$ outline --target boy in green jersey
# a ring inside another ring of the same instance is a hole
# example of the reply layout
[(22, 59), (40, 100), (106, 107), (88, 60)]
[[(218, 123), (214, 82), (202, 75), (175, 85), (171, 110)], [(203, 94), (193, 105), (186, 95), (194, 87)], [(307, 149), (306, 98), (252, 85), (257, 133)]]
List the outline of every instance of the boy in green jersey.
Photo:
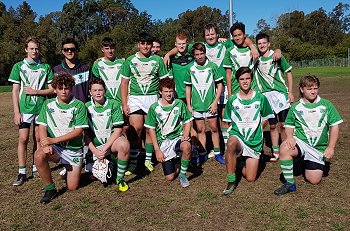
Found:
[(226, 163), (220, 153), (219, 135), (217, 122), (218, 108), (218, 103), (223, 87), (222, 81), (224, 77), (219, 75), (217, 65), (206, 58), (206, 48), (204, 44), (200, 43), (195, 43), (192, 48), (192, 54), (196, 61), (189, 67), (185, 76), (186, 92), (186, 99), (187, 105), (194, 118), (194, 129), (197, 131), (199, 143), (200, 154), (205, 155), (206, 151), (205, 119), (207, 119), (212, 136), (215, 159), (221, 164)]
[[(139, 51), (135, 54), (127, 58), (123, 65), (122, 70), (121, 96), (123, 111), (125, 115), (129, 117), (129, 139), (131, 147), (130, 154), (130, 163), (127, 175), (131, 174), (136, 168), (137, 153), (141, 147), (141, 135), (144, 123), (149, 107), (158, 100), (158, 86), (159, 80), (168, 76), (168, 73), (161, 57), (157, 55), (153, 55), (151, 51), (153, 41), (153, 37), (147, 33), (140, 33), (137, 44)], [(146, 132), (145, 145), (146, 153), (145, 166), (150, 171), (154, 170), (151, 160), (154, 149), (148, 132)]]
[[(269, 119), (272, 149), (273, 158), (269, 159), (272, 161), (277, 161), (279, 154), (279, 132), (280, 130), (282, 142), (286, 139), (285, 130), (283, 126), (291, 103), (295, 100), (292, 92), (293, 84), (293, 78), (291, 70), (292, 68), (283, 55), (276, 62), (273, 58), (275, 52), (270, 49), (269, 35), (261, 33), (256, 36), (256, 41), (260, 55), (254, 70), (254, 74), (258, 90), (267, 97), (268, 100), (275, 113), (275, 118)], [(288, 82), (288, 87), (284, 79), (284, 72)]]
[(120, 91), (121, 79), (121, 70), (124, 60), (117, 58), (115, 54), (116, 44), (110, 37), (106, 37), (102, 40), (100, 48), (104, 56), (93, 63), (92, 72), (94, 76), (103, 80), (106, 86), (106, 98), (115, 99), (121, 105)]
[(229, 129), (230, 138), (228, 140), (225, 156), (226, 156), (227, 182), (228, 180), (227, 186), (223, 193), (224, 195), (228, 195), (232, 193), (236, 187), (236, 175), (235, 171), (237, 163), (236, 156), (240, 154), (246, 159), (246, 164), (242, 170), (242, 174), (248, 182), (253, 182), (256, 180), (261, 152), (263, 145), (263, 128), (262, 123), (269, 118), (274, 117), (270, 104), (265, 96), (255, 91), (251, 88), (252, 78), (252, 71), (247, 67), (241, 67), (237, 70), (236, 75), (237, 81), (240, 87), (240, 91), (228, 99), (225, 110), (224, 121), (230, 123), (231, 125)]
[(293, 175), (293, 158), (303, 157), (305, 165), (305, 179), (315, 186), (321, 182), (325, 165), (325, 160), (330, 160), (334, 155), (334, 150), (339, 134), (339, 124), (344, 122), (333, 104), (329, 101), (320, 97), (318, 94), (320, 84), (319, 79), (315, 76), (305, 76), (300, 81), (299, 88), (301, 99), (293, 104), (288, 113), (285, 123), (285, 127), (287, 138), (281, 146), (279, 163), (286, 182), (283, 186), (273, 192), (277, 195), (282, 195), (296, 190), (296, 187)]
[[(39, 114), (46, 96), (53, 93), (50, 83), (52, 79), (53, 73), (51, 68), (48, 64), (40, 62), (40, 44), (37, 38), (33, 37), (29, 37), (25, 43), (25, 51), (28, 55), (24, 60), (17, 63), (13, 66), (11, 73), (8, 80), (13, 83), (12, 96), (14, 115), (14, 122), (19, 128), (18, 151), (18, 155), (19, 173), (13, 185), (18, 186), (22, 185), (27, 180), (26, 173), (26, 167), (27, 147), (29, 136), (31, 123), (34, 125), (33, 140), (34, 140), (33, 153), (40, 147), (40, 143), (38, 133), (37, 118)], [(36, 177), (37, 173), (36, 167), (33, 162), (32, 171), (32, 175)]]
[(124, 176), (128, 163), (130, 148), (129, 142), (122, 134), (122, 130), (124, 122), (123, 115), (120, 105), (115, 99), (109, 99), (105, 97), (106, 89), (106, 85), (102, 79), (94, 78), (89, 82), (91, 101), (86, 103), (85, 105), (87, 109), (89, 122), (89, 130), (86, 130), (84, 138), (85, 142), (88, 146), (93, 155), (93, 161), (104, 161), (107, 156), (113, 155), (118, 158), (117, 165), (117, 174), (116, 181), (119, 191), (124, 192), (128, 190), (128, 186), (124, 180)]
[(191, 158), (191, 146), (189, 133), (191, 126), (192, 116), (184, 102), (178, 99), (174, 99), (175, 82), (169, 78), (164, 79), (160, 80), (159, 87), (161, 98), (151, 106), (145, 122), (145, 126), (149, 131), (155, 150), (157, 160), (162, 163), (163, 170), (166, 180), (171, 181), (175, 179), (179, 171), (176, 167), (179, 152), (182, 152), (181, 163), (181, 167), (179, 175), (179, 180), (182, 187), (189, 187), (189, 182), (186, 176), (186, 172)]
[(75, 85), (74, 77), (67, 73), (62, 72), (53, 77), (52, 86), (57, 97), (45, 101), (38, 119), (39, 129), (39, 133), (41, 148), (36, 151), (35, 156), (35, 160), (41, 180), (44, 184), (45, 193), (40, 202), (44, 204), (49, 203), (57, 194), (55, 183), (53, 182), (49, 162), (60, 163), (64, 165), (67, 172), (67, 176), (66, 181), (68, 190), (77, 190), (79, 186), (80, 176), (83, 159), (83, 129), (88, 127), (86, 108), (83, 102), (71, 96), (72, 89)]

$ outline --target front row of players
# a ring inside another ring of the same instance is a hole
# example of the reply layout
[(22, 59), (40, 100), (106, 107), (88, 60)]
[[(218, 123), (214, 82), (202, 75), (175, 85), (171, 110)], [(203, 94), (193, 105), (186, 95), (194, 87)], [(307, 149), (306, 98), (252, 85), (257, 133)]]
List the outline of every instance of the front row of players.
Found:
[[(119, 191), (128, 191), (128, 186), (124, 180), (129, 158), (130, 146), (122, 131), (124, 122), (121, 107), (113, 100), (105, 98), (105, 83), (99, 79), (92, 79), (90, 83), (90, 93), (93, 99), (85, 105), (70, 95), (75, 80), (69, 74), (61, 73), (53, 78), (51, 85), (58, 97), (46, 100), (38, 118), (40, 143), (41, 147), (35, 154), (35, 162), (40, 176), (44, 184), (45, 193), (40, 203), (48, 203), (58, 194), (51, 175), (49, 161), (65, 165), (67, 171), (66, 180), (68, 190), (76, 190), (79, 186), (80, 176), (83, 160), (83, 134), (85, 129), (84, 139), (90, 150), (94, 155), (95, 161), (103, 161), (110, 153), (117, 158), (117, 170), (116, 183)], [(318, 96), (319, 80), (314, 76), (305, 76), (300, 83), (300, 91), (301, 99), (292, 106), (287, 116), (285, 123), (287, 139), (282, 143), (280, 151), (280, 166), (286, 183), (274, 192), (277, 196), (296, 190), (293, 174), (293, 158), (303, 157), (305, 161), (305, 177), (311, 184), (318, 184), (322, 178), (325, 161), (332, 158), (339, 131), (338, 125), (343, 121), (334, 106), (328, 101)], [(265, 96), (251, 89), (252, 77), (251, 70), (247, 67), (240, 67), (236, 73), (236, 78), (240, 87), (240, 91), (228, 100), (225, 110), (224, 121), (230, 123), (229, 136), (226, 152), (227, 185), (223, 195), (230, 195), (237, 186), (236, 175), (237, 156), (242, 156), (245, 160), (242, 170), (242, 174), (250, 183), (256, 180), (261, 152), (263, 144), (263, 126), (267, 119), (274, 117), (273, 111)], [(174, 180), (178, 174), (181, 187), (188, 187), (189, 183), (186, 173), (191, 157), (190, 131), (193, 118), (191, 113), (183, 101), (174, 98), (175, 85), (173, 80), (169, 78), (160, 79), (159, 88), (161, 98), (151, 106), (144, 125), (148, 130), (153, 144), (157, 160), (162, 163), (164, 175), (167, 180)], [(180, 156), (180, 169), (176, 168)]]

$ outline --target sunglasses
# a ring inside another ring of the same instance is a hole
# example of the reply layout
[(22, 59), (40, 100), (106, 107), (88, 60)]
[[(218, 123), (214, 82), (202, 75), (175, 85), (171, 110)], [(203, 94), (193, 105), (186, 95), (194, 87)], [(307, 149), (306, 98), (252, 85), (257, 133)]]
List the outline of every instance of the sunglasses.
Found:
[(63, 48), (64, 53), (65, 52), (70, 52), (68, 51), (75, 52), (76, 50), (76, 48)]

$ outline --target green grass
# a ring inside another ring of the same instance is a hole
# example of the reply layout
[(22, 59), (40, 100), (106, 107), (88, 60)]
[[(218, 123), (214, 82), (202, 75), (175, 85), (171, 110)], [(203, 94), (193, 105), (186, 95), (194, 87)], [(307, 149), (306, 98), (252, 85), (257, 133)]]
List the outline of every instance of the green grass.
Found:
[(12, 85), (7, 85), (5, 86), (0, 86), (0, 93), (7, 92), (11, 92), (12, 90)]
[(298, 68), (292, 69), (293, 76), (299, 78), (306, 75), (316, 75), (316, 76), (321, 78), (326, 77), (349, 77), (350, 75), (350, 67), (307, 67), (305, 68)]

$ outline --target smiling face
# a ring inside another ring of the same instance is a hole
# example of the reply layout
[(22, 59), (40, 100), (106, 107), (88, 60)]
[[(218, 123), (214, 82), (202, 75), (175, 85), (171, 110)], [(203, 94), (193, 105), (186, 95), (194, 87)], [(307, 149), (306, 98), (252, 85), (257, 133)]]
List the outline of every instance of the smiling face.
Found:
[(187, 39), (182, 39), (176, 38), (175, 46), (177, 49), (179, 53), (184, 53), (186, 51), (187, 45)]
[(103, 85), (95, 83), (91, 85), (90, 94), (94, 101), (98, 104), (103, 105), (105, 98), (105, 89)]
[(154, 54), (159, 55), (159, 54), (161, 47), (160, 43), (159, 43), (155, 41), (154, 40), (153, 45), (151, 49), (151, 52)]
[(139, 49), (140, 53), (141, 56), (148, 57), (151, 55), (152, 42), (141, 41), (143, 42), (138, 42), (138, 45), (137, 45)]
[(244, 44), (245, 38), (245, 33), (239, 29), (237, 29), (233, 31), (232, 35), (233, 39), (237, 46), (242, 46)]
[(269, 52), (270, 47), (270, 43), (267, 38), (261, 38), (263, 39), (259, 39), (257, 42), (257, 44), (260, 54), (263, 55), (267, 53), (268, 50)]
[(65, 59), (70, 60), (70, 61), (75, 59), (76, 58), (77, 50), (76, 46), (72, 43), (66, 43), (68, 44), (64, 44), (62, 50), (63, 56), (64, 54)]
[(208, 42), (206, 43), (212, 46), (216, 44), (218, 41), (218, 35), (214, 28), (210, 28), (212, 29), (206, 30), (204, 32), (205, 41)]
[(40, 53), (39, 50), (39, 45), (36, 43), (31, 41), (31, 43), (30, 41), (25, 49), (26, 54), (27, 52), (27, 59), (30, 61), (37, 61), (39, 58)]

